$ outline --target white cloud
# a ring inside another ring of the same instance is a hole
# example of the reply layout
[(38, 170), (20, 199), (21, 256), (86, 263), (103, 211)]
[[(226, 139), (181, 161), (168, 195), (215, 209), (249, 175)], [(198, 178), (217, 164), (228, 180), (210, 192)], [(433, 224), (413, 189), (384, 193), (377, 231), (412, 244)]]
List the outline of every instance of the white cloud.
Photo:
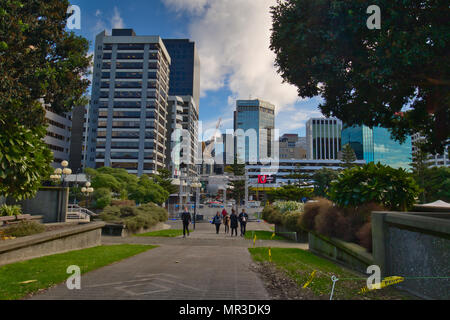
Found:
[(95, 16), (98, 17), (102, 14), (102, 11), (98, 9), (97, 9), (95, 13)]
[(275, 5), (275, 0), (183, 0), (163, 0), (167, 6), (177, 11), (195, 12), (200, 15), (193, 18), (189, 26), (191, 37), (196, 43), (199, 52), (201, 63), (201, 87), (203, 95), (210, 90), (216, 90), (227, 87), (231, 90), (233, 96), (228, 99), (229, 103), (237, 98), (246, 99), (250, 96), (268, 101), (277, 105), (277, 112), (299, 101), (296, 88), (289, 84), (283, 83), (274, 66), (275, 55), (269, 48), (272, 19), (270, 13), (270, 6)]
[(114, 7), (114, 14), (111, 19), (110, 21), (112, 29), (120, 29), (124, 28), (124, 23), (119, 11), (117, 7)]

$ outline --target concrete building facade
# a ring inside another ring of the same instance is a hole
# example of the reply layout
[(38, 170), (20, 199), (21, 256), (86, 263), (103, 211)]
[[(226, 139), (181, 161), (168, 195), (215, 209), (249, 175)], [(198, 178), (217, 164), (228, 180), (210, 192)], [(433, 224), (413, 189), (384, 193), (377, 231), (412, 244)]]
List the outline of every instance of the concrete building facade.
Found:
[(132, 29), (112, 29), (112, 35), (107, 35), (105, 31), (97, 35), (95, 43), (94, 66), (91, 103), (89, 115), (88, 149), (87, 166), (92, 167), (110, 166), (116, 168), (122, 168), (139, 175), (155, 173), (166, 165), (166, 146), (167, 134), (166, 130), (169, 84), (169, 71), (171, 60), (162, 40), (159, 36), (137, 36)]
[(306, 124), (306, 133), (307, 155), (307, 159), (328, 160), (338, 159), (338, 154), (341, 149), (341, 141), (342, 121), (336, 118), (310, 118)]

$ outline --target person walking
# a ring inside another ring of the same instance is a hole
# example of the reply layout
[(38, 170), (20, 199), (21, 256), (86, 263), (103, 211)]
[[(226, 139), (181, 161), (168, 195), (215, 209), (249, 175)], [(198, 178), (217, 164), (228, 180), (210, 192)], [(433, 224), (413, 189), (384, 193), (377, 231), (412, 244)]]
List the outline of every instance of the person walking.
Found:
[(241, 236), (245, 236), (246, 230), (246, 226), (248, 219), (248, 215), (245, 211), (245, 209), (242, 209), (242, 211), (239, 215), (239, 219), (241, 232)]
[(230, 217), (228, 214), (224, 216), (223, 221), (224, 226), (225, 230), (225, 232), (227, 235), (230, 229)]
[(186, 231), (188, 236), (189, 236), (189, 225), (191, 221), (191, 215), (187, 207), (184, 207), (184, 211), (182, 212), (181, 217), (183, 224), (183, 238), (187, 237), (186, 236)]
[(232, 209), (232, 212), (230, 216), (230, 220), (231, 236), (233, 236), (233, 231), (237, 237), (238, 218), (234, 209)]
[(213, 225), (214, 223), (216, 227), (216, 233), (219, 234), (220, 226), (222, 223), (222, 218), (218, 210), (215, 217), (214, 215), (214, 217), (212, 221)]

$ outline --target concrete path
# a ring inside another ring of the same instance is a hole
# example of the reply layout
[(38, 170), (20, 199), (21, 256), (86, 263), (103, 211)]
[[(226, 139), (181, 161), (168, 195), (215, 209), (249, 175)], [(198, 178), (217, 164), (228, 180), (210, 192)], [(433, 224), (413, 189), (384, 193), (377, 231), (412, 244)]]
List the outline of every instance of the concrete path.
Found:
[[(84, 300), (103, 299), (121, 299), (184, 300), (188, 299), (199, 300), (211, 299), (216, 300), (234, 300), (243, 299), (258, 300), (270, 298), (259, 276), (249, 268), (253, 262), (247, 249), (253, 245), (252, 240), (246, 240), (242, 237), (231, 237), (222, 233), (217, 236), (214, 225), (206, 223), (198, 223), (195, 232), (185, 239), (181, 238), (130, 237), (126, 238), (112, 237), (102, 237), (103, 244), (136, 243), (155, 244), (159, 247), (122, 261), (82, 275), (81, 280), (81, 290), (68, 290), (64, 283), (31, 298), (32, 299), (80, 299)], [(289, 247), (296, 247), (307, 249), (307, 245), (284, 241), (267, 241), (259, 241), (256, 246)], [(262, 230), (271, 230), (266, 223), (250, 223), (247, 229)], [(169, 222), (172, 228), (180, 228), (180, 222)]]

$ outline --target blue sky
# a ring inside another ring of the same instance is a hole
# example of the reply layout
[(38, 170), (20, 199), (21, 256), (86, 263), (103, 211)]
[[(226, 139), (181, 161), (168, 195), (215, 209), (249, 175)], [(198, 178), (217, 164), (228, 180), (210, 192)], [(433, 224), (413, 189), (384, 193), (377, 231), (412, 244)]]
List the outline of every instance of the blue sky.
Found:
[[(133, 28), (137, 35), (158, 35), (164, 38), (188, 38), (196, 42), (201, 62), (201, 84), (200, 119), (203, 123), (203, 130), (214, 128), (218, 118), (222, 117), (222, 131), (233, 127), (232, 116), (236, 99), (260, 98), (275, 104), (277, 112), (276, 117), (276, 126), (282, 133), (298, 133), (304, 137), (306, 120), (313, 116), (322, 116), (317, 106), (321, 102), (318, 98), (303, 100), (299, 98), (295, 87), (282, 82), (274, 66), (274, 55), (269, 48), (271, 20), (269, 10), (276, 0), (100, 0), (72, 0), (71, 4), (80, 6), (81, 12), (81, 30), (74, 31), (88, 39), (93, 49), (95, 35), (104, 30), (109, 33), (112, 28)], [(212, 133), (208, 132), (206, 138)]]

